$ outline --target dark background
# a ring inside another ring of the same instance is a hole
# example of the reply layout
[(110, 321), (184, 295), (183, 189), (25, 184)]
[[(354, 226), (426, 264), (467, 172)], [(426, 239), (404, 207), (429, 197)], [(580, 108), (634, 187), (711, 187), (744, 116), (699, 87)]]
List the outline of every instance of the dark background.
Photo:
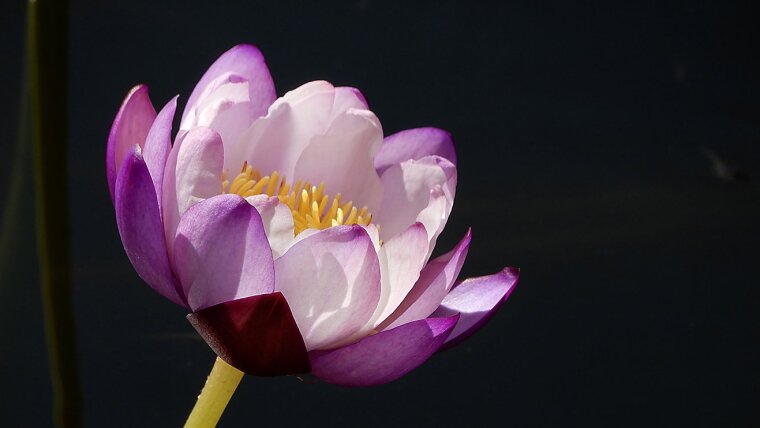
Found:
[[(519, 287), (493, 320), (468, 342), (431, 360), (398, 382), (367, 389), (348, 389), (289, 377), (268, 379), (246, 377), (222, 419), (221, 426), (755, 426), (760, 423), (760, 269), (758, 265), (760, 226), (760, 13), (750, 2), (413, 2), (312, 2), (70, 1), (70, 173), (72, 257), (85, 423), (88, 427), (181, 426), (213, 362), (213, 355), (184, 319), (184, 311), (151, 291), (135, 274), (121, 246), (106, 185), (103, 161), (108, 130), (123, 96), (135, 83), (148, 82), (157, 109), (178, 92), (185, 101), (198, 78), (218, 55), (239, 42), (253, 43), (263, 51), (280, 94), (309, 80), (324, 79), (361, 88), (388, 133), (432, 124), (452, 131), (459, 155), (459, 185), (454, 211), (436, 252), (448, 251), (470, 225), (475, 237), (462, 276), (490, 274), (509, 264), (523, 268)], [(0, 288), (0, 426), (49, 426), (51, 402), (35, 254), (31, 172), (27, 166), (9, 271)], [(1, 190), (4, 197), (15, 161), (25, 4), (14, 0), (0, 14)], [(739, 173), (717, 174), (704, 149), (711, 150)]]

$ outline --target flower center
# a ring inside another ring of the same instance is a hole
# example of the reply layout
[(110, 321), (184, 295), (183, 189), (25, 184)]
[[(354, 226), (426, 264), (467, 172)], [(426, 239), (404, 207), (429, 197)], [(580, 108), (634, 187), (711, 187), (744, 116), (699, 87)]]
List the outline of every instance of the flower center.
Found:
[(271, 197), (276, 196), (291, 209), (294, 222), (294, 232), (296, 236), (307, 228), (324, 229), (332, 226), (357, 224), (366, 226), (370, 224), (372, 217), (366, 206), (359, 209), (350, 201), (342, 203), (340, 192), (332, 198), (324, 192), (324, 182), (315, 187), (308, 182), (297, 181), (292, 185), (286, 182), (286, 178), (275, 171), (267, 176), (263, 176), (245, 161), (243, 165), (241, 171), (231, 182), (225, 178), (227, 173), (223, 174), (222, 193), (237, 194), (243, 197), (265, 194)]

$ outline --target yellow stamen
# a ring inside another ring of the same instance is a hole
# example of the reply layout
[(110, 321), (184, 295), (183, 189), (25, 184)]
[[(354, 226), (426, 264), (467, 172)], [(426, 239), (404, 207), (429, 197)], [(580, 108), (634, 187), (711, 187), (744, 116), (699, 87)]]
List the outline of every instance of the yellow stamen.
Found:
[(346, 223), (348, 224), (352, 224), (356, 220), (356, 216), (357, 212), (356, 207), (352, 207), (347, 219), (346, 218)]
[[(269, 179), (268, 175), (267, 177), (262, 178), (257, 182), (256, 183), (251, 190), (252, 195), (255, 195), (263, 193), (264, 186), (268, 183)], [(248, 195), (243, 195), (246, 196), (250, 196)]]
[(286, 183), (286, 178), (276, 171), (267, 176), (263, 176), (245, 161), (239, 174), (229, 181), (225, 172), (222, 176), (222, 192), (246, 197), (263, 194), (271, 197), (276, 196), (291, 209), (294, 222), (294, 232), (296, 236), (307, 228), (324, 229), (332, 226), (357, 224), (366, 226), (371, 223), (372, 216), (369, 212), (367, 207), (358, 208), (350, 201), (342, 201), (340, 192), (331, 198), (325, 191), (325, 183), (320, 183), (315, 186), (308, 182), (297, 180), (293, 185)]
[(267, 188), (266, 193), (269, 197), (274, 196), (275, 187), (278, 185), (279, 178), (279, 173), (275, 170), (270, 177), (270, 179)]

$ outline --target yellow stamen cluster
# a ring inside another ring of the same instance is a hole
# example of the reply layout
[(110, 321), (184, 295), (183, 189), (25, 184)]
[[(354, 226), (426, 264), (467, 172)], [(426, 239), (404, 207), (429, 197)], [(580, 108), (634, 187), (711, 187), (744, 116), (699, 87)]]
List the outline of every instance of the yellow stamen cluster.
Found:
[(341, 204), (341, 193), (336, 194), (333, 198), (324, 193), (324, 182), (315, 187), (308, 182), (297, 181), (292, 185), (286, 182), (286, 178), (275, 171), (267, 176), (263, 176), (245, 161), (243, 165), (241, 171), (231, 182), (223, 176), (222, 193), (237, 194), (243, 197), (265, 194), (271, 197), (276, 196), (291, 209), (295, 227), (294, 232), (296, 236), (306, 228), (324, 229), (332, 226), (357, 224), (366, 226), (371, 223), (372, 217), (366, 206), (359, 209), (350, 201)]

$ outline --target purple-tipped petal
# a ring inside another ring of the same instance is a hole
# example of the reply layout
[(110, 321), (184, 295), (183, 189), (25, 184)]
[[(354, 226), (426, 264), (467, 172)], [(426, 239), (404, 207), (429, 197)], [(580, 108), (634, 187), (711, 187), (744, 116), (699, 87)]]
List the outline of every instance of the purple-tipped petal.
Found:
[(280, 292), (269, 294), (259, 295), (226, 302), (189, 314), (187, 318), (216, 354), (226, 362), (246, 373), (257, 376), (275, 376), (310, 372), (310, 366), (305, 346), (286, 300)]
[(461, 316), (459, 321), (451, 334), (446, 341), (442, 349), (447, 349), (461, 342), (470, 336), (484, 325), (507, 299), (517, 284), (520, 272), (518, 268), (508, 267), (497, 273), (492, 275), (468, 279), (455, 286), (443, 301), (441, 305), (431, 316), (436, 317), (448, 316), (457, 313)]
[(157, 292), (177, 304), (187, 307), (186, 301), (179, 293), (179, 289), (170, 267), (158, 204), (152, 180), (145, 162), (138, 153), (132, 151), (124, 160), (115, 185), (115, 207), (117, 224), (124, 248), (138, 275)]
[(397, 379), (420, 365), (439, 349), (454, 328), (458, 319), (458, 314), (443, 318), (430, 318), (409, 323), (365, 338), (358, 342), (331, 351), (313, 351), (309, 353), (313, 375), (327, 382), (345, 386), (368, 386), (386, 383)]
[(215, 61), (198, 82), (189, 98), (182, 116), (184, 122), (186, 116), (202, 99), (203, 95), (207, 95), (207, 87), (223, 75), (232, 76), (232, 80), (243, 80), (248, 82), (251, 106), (251, 111), (254, 117), (263, 116), (276, 97), (276, 91), (269, 71), (262, 54), (257, 48), (251, 45), (242, 44), (234, 47), (223, 54)]
[(423, 269), (416, 283), (393, 314), (384, 322), (380, 325), (379, 329), (392, 328), (413, 321), (426, 318), (436, 310), (447, 295), (459, 274), (466, 258), (471, 240), (471, 229), (466, 234), (453, 250), (429, 262)]
[(261, 294), (271, 293), (274, 289), (274, 265), (271, 252), (259, 213), (255, 208), (238, 195), (219, 195), (194, 205), (183, 216), (178, 226), (174, 247), (174, 267), (191, 309), (197, 311), (223, 302)]
[(151, 175), (159, 204), (162, 205), (163, 184), (163, 177), (167, 159), (172, 146), (171, 139), (172, 124), (177, 106), (177, 96), (176, 96), (166, 104), (156, 117), (146, 136), (142, 152), (143, 157)]
[(383, 144), (374, 159), (377, 172), (381, 175), (388, 167), (411, 159), (417, 160), (429, 155), (436, 155), (449, 160), (455, 166), (457, 162), (453, 143), (450, 133), (441, 129), (429, 127), (406, 130), (393, 134), (385, 138)]
[(287, 299), (308, 349), (330, 349), (365, 327), (365, 335), (371, 328), (367, 324), (377, 305), (380, 293), (380, 267), (373, 243), (365, 230), (360, 226), (337, 226), (323, 230), (296, 243), (275, 261), (276, 290), (282, 292)]
[(106, 154), (106, 165), (107, 179), (112, 201), (115, 201), (115, 186), (117, 173), (121, 170), (121, 165), (129, 151), (133, 150), (136, 145), (142, 147), (144, 143), (149, 130), (156, 116), (155, 110), (150, 100), (147, 85), (137, 85), (129, 91), (121, 105), (112, 125), (108, 138)]

